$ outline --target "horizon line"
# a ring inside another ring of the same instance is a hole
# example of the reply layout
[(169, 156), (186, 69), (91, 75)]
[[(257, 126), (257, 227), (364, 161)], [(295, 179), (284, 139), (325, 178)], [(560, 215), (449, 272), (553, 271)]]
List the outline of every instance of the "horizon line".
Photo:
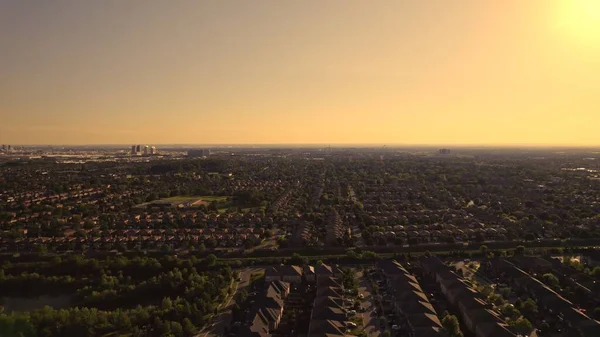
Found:
[(318, 147), (342, 147), (353, 146), (368, 147), (372, 146), (387, 147), (442, 147), (475, 148), (480, 147), (487, 148), (491, 147), (502, 148), (521, 148), (525, 147), (544, 148), (600, 148), (600, 144), (557, 144), (535, 143), (480, 143), (482, 144), (470, 143), (442, 144), (443, 143), (430, 144), (408, 143), (348, 143), (338, 142), (326, 143), (322, 142), (304, 143), (165, 143), (139, 142), (137, 143), (68, 143), (64, 144), (56, 143), (0, 143), (12, 146), (25, 147), (53, 147), (86, 146), (129, 147), (133, 145), (170, 146), (178, 146), (182, 147), (191, 146), (201, 146), (238, 147), (259, 146), (263, 147), (268, 146), (292, 146), (297, 147), (301, 146)]

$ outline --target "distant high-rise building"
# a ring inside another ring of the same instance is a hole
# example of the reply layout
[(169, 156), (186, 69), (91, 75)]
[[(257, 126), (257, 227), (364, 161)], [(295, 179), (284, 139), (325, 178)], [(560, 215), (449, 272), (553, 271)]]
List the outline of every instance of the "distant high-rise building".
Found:
[(141, 145), (137, 145), (136, 148), (136, 153), (141, 153)]
[(150, 150), (149, 146), (145, 145), (147, 146), (144, 146), (143, 153), (144, 155), (148, 155), (150, 154)]
[(156, 155), (157, 153), (157, 148), (155, 146), (151, 146), (150, 150), (150, 154), (152, 155)]
[(210, 150), (208, 149), (192, 149), (194, 150), (189, 150), (187, 154), (188, 157), (196, 158), (199, 157), (206, 157), (210, 155)]
[(132, 145), (131, 152), (132, 155), (135, 155), (136, 153), (136, 146), (134, 145)]
[(8, 151), (11, 151), (12, 150), (11, 145), (8, 145), (7, 148)]
[(446, 155), (451, 153), (450, 149), (439, 149), (439, 154)]
[(3, 144), (2, 147), (2, 151), (5, 151), (6, 149), (6, 145)]

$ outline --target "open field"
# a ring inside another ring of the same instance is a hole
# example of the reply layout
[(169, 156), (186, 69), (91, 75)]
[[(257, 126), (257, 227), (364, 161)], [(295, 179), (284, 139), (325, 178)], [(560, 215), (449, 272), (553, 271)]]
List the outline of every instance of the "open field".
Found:
[(230, 197), (228, 196), (175, 196), (173, 197), (165, 198), (161, 199), (143, 203), (136, 206), (136, 208), (144, 208), (150, 205), (162, 205), (169, 204), (174, 207), (179, 206), (196, 207), (202, 205), (208, 205), (212, 202), (216, 202), (222, 204), (229, 203)]

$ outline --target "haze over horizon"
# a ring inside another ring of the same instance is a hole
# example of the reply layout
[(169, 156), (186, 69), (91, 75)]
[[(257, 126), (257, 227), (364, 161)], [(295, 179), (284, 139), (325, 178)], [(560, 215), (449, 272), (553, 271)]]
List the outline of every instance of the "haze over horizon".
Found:
[(600, 86), (596, 83), (600, 77), (600, 0), (414, 1), (383, 0), (375, 2), (353, 0), (257, 1), (30, 1), (0, 0), (0, 144), (323, 144), (518, 145), (600, 146)]

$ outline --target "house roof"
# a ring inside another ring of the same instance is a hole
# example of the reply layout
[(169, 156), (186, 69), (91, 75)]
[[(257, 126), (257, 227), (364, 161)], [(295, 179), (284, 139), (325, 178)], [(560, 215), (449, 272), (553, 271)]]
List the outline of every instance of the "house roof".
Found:
[(269, 267), (268, 266), (265, 270), (265, 277), (278, 277), (280, 274), (278, 270), (278, 269), (273, 266)]
[(280, 311), (274, 308), (270, 308), (266, 307), (261, 309), (257, 312), (257, 316), (264, 322), (268, 324), (269, 323), (277, 322), (279, 315)]
[(341, 285), (336, 278), (332, 277), (327, 277), (329, 278), (320, 278), (317, 283), (317, 287), (332, 287), (341, 288)]
[(436, 314), (426, 313), (420, 313), (418, 314), (411, 314), (406, 317), (413, 329), (418, 328), (437, 327), (441, 329), (442, 325)]
[(292, 276), (296, 277), (299, 276), (301, 277), (303, 273), (302, 268), (298, 266), (294, 265), (284, 265), (279, 268), (280, 275), (285, 276)]
[(267, 318), (260, 314), (260, 312), (257, 312), (254, 318), (250, 327), (249, 328), (250, 332), (255, 333), (268, 335), (269, 329), (268, 322)]
[(303, 270), (304, 274), (308, 276), (311, 276), (315, 274), (315, 268), (312, 266), (305, 266)]
[(511, 259), (521, 267), (529, 270), (536, 269), (548, 269), (552, 268), (552, 263), (546, 259), (538, 257), (522, 256), (515, 256)]
[(423, 255), (420, 259), (421, 266), (427, 271), (430, 272), (444, 269), (445, 265), (438, 257), (432, 256), (428, 257)]
[(420, 301), (429, 302), (429, 300), (426, 295), (422, 292), (420, 291), (409, 289), (402, 289), (400, 290), (395, 292), (395, 298), (397, 301), (408, 302), (415, 302)]
[(342, 289), (337, 287), (331, 287), (327, 286), (329, 287), (317, 287), (316, 297), (323, 296), (340, 297), (342, 294)]
[(284, 297), (284, 293), (288, 292), (290, 288), (290, 284), (287, 282), (277, 280), (270, 283), (267, 289), (267, 297), (271, 297), (276, 295), (282, 298)]
[(328, 275), (333, 275), (333, 271), (331, 266), (324, 264), (322, 264), (314, 268), (315, 273), (317, 276)]
[(315, 318), (321, 319), (338, 321), (342, 321), (346, 320), (346, 316), (344, 311), (340, 308), (330, 307), (319, 307), (315, 306), (312, 313), (312, 317)]
[(496, 313), (490, 310), (483, 307), (478, 308), (474, 308), (464, 312), (463, 314), (468, 317), (471, 321), (475, 323), (476, 329), (481, 326), (485, 326), (485, 324), (493, 323), (497, 324), (498, 323), (503, 323)]
[(479, 293), (473, 294), (473, 296), (468, 296), (470, 289), (463, 292), (459, 297), (458, 303), (462, 308), (462, 310), (469, 311), (473, 309), (487, 309), (492, 306), (490, 305), (479, 297)]
[(323, 307), (340, 308), (341, 310), (343, 302), (341, 298), (337, 297), (322, 296), (320, 297), (316, 297), (315, 301), (314, 302), (314, 307)]
[(345, 327), (343, 323), (344, 322), (318, 318), (320, 319), (314, 319), (310, 321), (310, 327), (308, 335), (309, 337), (336, 336), (344, 336)]
[(407, 270), (398, 262), (394, 260), (382, 260), (377, 263), (377, 267), (381, 269), (386, 275), (396, 275), (409, 274)]
[(507, 329), (505, 324), (497, 322), (486, 322), (481, 324), (477, 324), (477, 330), (481, 331), (479, 335), (483, 337), (515, 337), (514, 333)]
[(431, 326), (432, 327), (421, 327), (413, 328), (414, 334), (415, 337), (438, 337), (442, 335), (442, 333), (443, 329), (439, 327), (435, 327)]
[(437, 314), (433, 306), (429, 302), (423, 301), (401, 301), (396, 302), (404, 314), (410, 315), (419, 314), (430, 314), (437, 315)]

